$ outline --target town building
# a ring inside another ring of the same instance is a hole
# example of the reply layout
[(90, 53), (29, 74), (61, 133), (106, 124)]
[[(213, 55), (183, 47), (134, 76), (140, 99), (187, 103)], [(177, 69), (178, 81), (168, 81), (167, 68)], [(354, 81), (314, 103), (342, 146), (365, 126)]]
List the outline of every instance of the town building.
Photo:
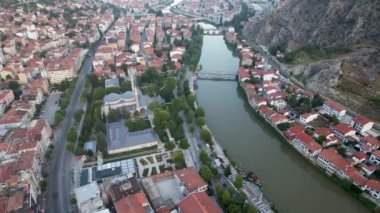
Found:
[(341, 105), (329, 99), (325, 101), (322, 107), (323, 112), (324, 112), (330, 116), (335, 116), (339, 119), (341, 119), (346, 113), (346, 109)]
[(77, 201), (77, 205), (80, 212), (83, 213), (91, 213), (95, 211), (100, 210), (104, 207), (99, 188), (96, 182), (92, 182), (92, 183), (85, 185), (75, 189), (74, 190), (75, 197)]
[(353, 126), (358, 132), (363, 133), (367, 132), (369, 130), (373, 128), (374, 122), (365, 117), (360, 115), (356, 115), (353, 120), (354, 121), (354, 125)]
[(197, 192), (189, 195), (179, 202), (178, 207), (178, 211), (182, 213), (191, 213), (195, 212), (200, 213), (220, 213), (224, 212), (222, 210), (215, 201), (211, 198), (204, 192)]
[(107, 123), (107, 150), (108, 154), (115, 154), (135, 150), (151, 147), (158, 145), (159, 139), (154, 130), (151, 128), (139, 131), (131, 132), (129, 130), (125, 125), (125, 121), (117, 121), (119, 122)]

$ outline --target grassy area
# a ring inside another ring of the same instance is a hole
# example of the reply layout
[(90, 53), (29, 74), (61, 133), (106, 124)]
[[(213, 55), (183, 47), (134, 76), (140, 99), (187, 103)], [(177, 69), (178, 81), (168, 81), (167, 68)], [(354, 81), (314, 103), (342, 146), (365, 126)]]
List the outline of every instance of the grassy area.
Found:
[(148, 165), (148, 163), (145, 159), (141, 158), (140, 161), (141, 164), (145, 166), (146, 165)]
[(154, 162), (154, 160), (152, 156), (148, 156), (147, 159), (152, 165)]
[(325, 120), (324, 119), (319, 117), (318, 119), (317, 117), (317, 119), (310, 122), (311, 125), (317, 127), (324, 127), (329, 128), (329, 123)]
[(157, 174), (157, 170), (156, 167), (152, 167), (151, 175), (156, 175)]
[(134, 150), (121, 153), (109, 155), (108, 153), (105, 157), (105, 159), (120, 158), (125, 158), (123, 159), (134, 157), (136, 157), (143, 154), (147, 154), (150, 151), (156, 151), (156, 150), (158, 146), (154, 146), (141, 149)]
[(157, 162), (162, 162), (163, 160), (162, 154), (157, 155), (155, 157)]
[(176, 169), (181, 169), (186, 167), (186, 163), (182, 152), (181, 150), (178, 150), (171, 153), (171, 159), (172, 159), (174, 164), (175, 164)]
[(165, 166), (164, 165), (160, 165), (159, 167), (160, 173), (166, 172), (165, 171)]
[(318, 45), (308, 45), (303, 47), (302, 47), (294, 51), (287, 53), (283, 59), (280, 59), (280, 61), (289, 64), (302, 64), (309, 63), (321, 60), (331, 59), (337, 56), (349, 53), (352, 50), (347, 46), (343, 45), (339, 45), (331, 47), (321, 47)]
[(142, 176), (145, 177), (147, 177), (149, 172), (149, 168), (145, 168), (143, 171), (143, 172)]

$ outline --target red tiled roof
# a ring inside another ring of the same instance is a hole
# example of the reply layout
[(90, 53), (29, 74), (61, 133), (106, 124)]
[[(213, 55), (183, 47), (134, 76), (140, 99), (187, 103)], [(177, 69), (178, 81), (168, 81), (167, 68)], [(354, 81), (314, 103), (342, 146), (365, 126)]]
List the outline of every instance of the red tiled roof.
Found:
[(313, 137), (305, 133), (300, 133), (302, 134), (296, 135), (296, 138), (306, 144), (306, 143), (310, 143), (314, 141)]
[(324, 104), (338, 112), (343, 111), (341, 110), (345, 110), (345, 108), (341, 105), (329, 99), (327, 99), (324, 103)]
[(343, 123), (340, 123), (336, 125), (335, 128), (337, 131), (344, 135), (345, 135), (350, 132), (353, 131), (355, 132), (356, 130), (352, 127), (347, 124)]
[(305, 113), (300, 116), (300, 117), (304, 119), (306, 119), (311, 116), (313, 116), (319, 113)]
[(305, 126), (301, 125), (297, 125), (295, 126), (294, 126), (288, 129), (287, 132), (292, 133), (290, 134), (296, 135), (304, 133), (305, 129)]
[(272, 123), (274, 123), (274, 124), (281, 121), (283, 122), (287, 122), (287, 120), (288, 120), (286, 116), (282, 114), (277, 113), (273, 115), (270, 119), (271, 119)]
[(371, 189), (376, 191), (380, 191), (380, 183), (378, 181), (370, 179), (370, 180), (367, 181), (366, 185)]
[(357, 123), (361, 124), (359, 125), (364, 125), (370, 122), (372, 122), (372, 121), (365, 117), (360, 115), (356, 115), (354, 118), (354, 122)]
[(194, 167), (189, 167), (187, 168), (175, 171), (176, 176), (182, 181), (185, 183), (185, 186), (188, 192), (190, 193), (201, 188), (205, 186), (207, 186), (207, 184), (198, 173)]
[(377, 156), (375, 157), (380, 158), (380, 150), (377, 150), (373, 152), (372, 155)]
[(195, 213), (193, 212), (200, 213), (221, 213), (222, 211), (215, 201), (208, 196), (205, 192), (199, 192), (197, 193), (193, 193), (186, 197), (182, 200), (180, 202), (178, 205), (182, 213)]
[(380, 141), (376, 138), (372, 136), (365, 136), (367, 137), (362, 137), (360, 140), (366, 143), (371, 145), (372, 146), (380, 146)]
[(7, 210), (5, 211), (10, 212), (15, 211), (23, 207), (24, 195), (23, 191), (22, 193), (18, 193), (8, 198), (7, 206)]
[(367, 157), (368, 156), (364, 153), (362, 152), (358, 152), (354, 154), (355, 157), (359, 159), (366, 159)]
[(323, 127), (316, 129), (314, 132), (315, 134), (320, 135), (328, 136), (333, 134), (331, 130), (330, 129), (325, 127)]
[(144, 206), (149, 202), (145, 199), (145, 195), (141, 192), (140, 192), (124, 197), (115, 203), (115, 207), (117, 212), (119, 213), (123, 213), (127, 212), (132, 213), (144, 213), (146, 212)]
[(270, 117), (276, 113), (274, 110), (266, 106), (260, 106), (259, 109), (259, 111), (265, 115), (265, 116)]
[(345, 171), (349, 166), (346, 160), (337, 152), (335, 148), (330, 148), (328, 149), (322, 150), (319, 156), (323, 158), (335, 166), (335, 167)]

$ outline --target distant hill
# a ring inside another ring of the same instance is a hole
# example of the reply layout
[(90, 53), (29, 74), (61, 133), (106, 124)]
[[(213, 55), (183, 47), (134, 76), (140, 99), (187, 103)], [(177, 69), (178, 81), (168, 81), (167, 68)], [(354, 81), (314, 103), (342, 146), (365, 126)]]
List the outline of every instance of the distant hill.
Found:
[(284, 0), (282, 4), (277, 6), (271, 11), (254, 18), (245, 29), (244, 36), (249, 41), (256, 41), (260, 44), (265, 46), (274, 53), (278, 49), (286, 49), (286, 58), (282, 60), (289, 67), (288, 72), (301, 81), (310, 89), (331, 97), (362, 113), (380, 121), (380, 0)]

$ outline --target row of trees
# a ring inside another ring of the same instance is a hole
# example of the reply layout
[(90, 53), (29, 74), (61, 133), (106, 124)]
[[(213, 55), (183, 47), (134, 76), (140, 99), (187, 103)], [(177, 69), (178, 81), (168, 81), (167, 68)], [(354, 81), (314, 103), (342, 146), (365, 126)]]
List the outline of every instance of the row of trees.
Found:
[(60, 91), (65, 92), (59, 103), (59, 105), (60, 109), (55, 112), (55, 125), (59, 125), (64, 119), (66, 115), (66, 110), (70, 103), (70, 100), (75, 88), (77, 78), (74, 79), (70, 81), (67, 80), (67, 79), (63, 81), (59, 84), (55, 85), (53, 85), (53, 89), (59, 90)]
[(185, 53), (183, 59), (184, 64), (188, 65), (190, 69), (190, 70), (194, 70), (198, 67), (197, 66), (200, 59), (203, 41), (203, 31), (200, 26), (196, 26), (198, 27), (193, 27), (191, 28), (192, 32), (192, 36), (191, 43), (187, 44)]

